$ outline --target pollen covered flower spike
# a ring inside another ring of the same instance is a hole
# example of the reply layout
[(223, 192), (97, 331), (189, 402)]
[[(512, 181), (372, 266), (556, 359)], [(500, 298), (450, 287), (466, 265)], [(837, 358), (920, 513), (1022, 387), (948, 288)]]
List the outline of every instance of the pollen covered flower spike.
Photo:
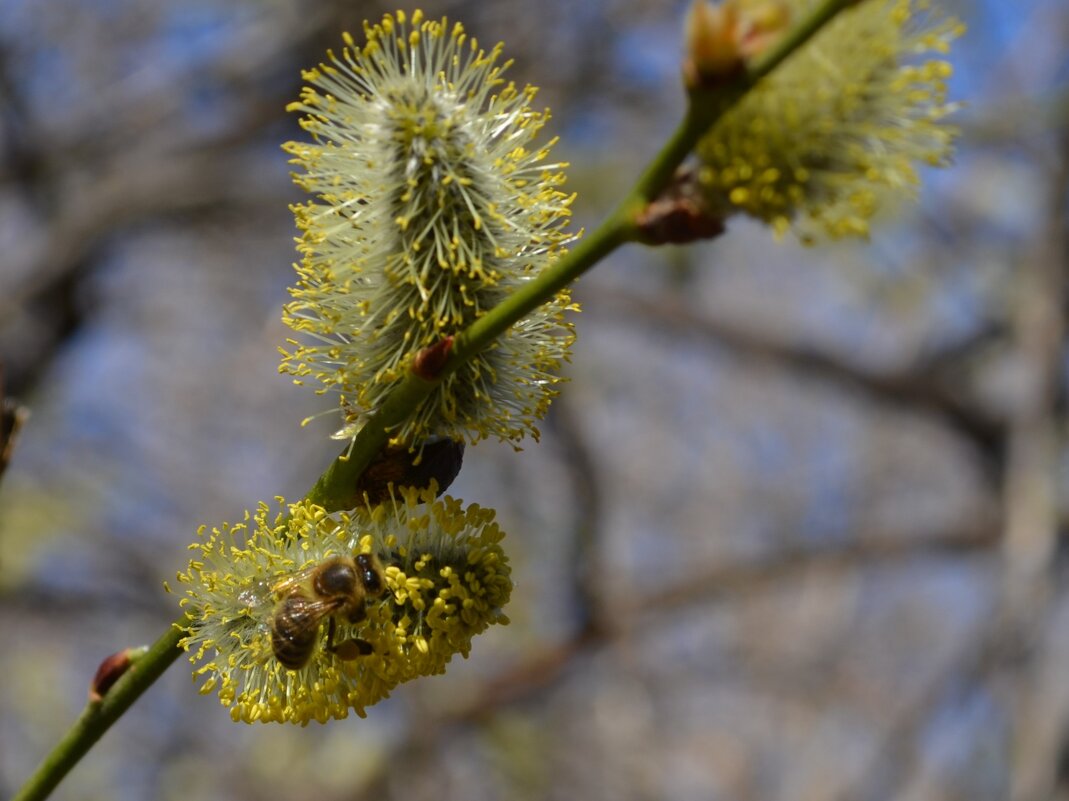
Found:
[[(283, 320), (302, 337), (291, 341), (280, 366), (300, 383), (312, 376), (322, 392), (337, 390), (346, 426), (341, 436), (352, 436), (411, 367), (416, 354), (463, 330), (556, 258), (570, 237), (564, 231), (572, 198), (561, 192), (563, 165), (546, 163), (551, 143), (533, 144), (549, 115), (531, 109), (534, 88), (519, 89), (502, 77), (501, 46), (486, 52), (458, 26), (398, 12), (374, 26), (365, 23), (366, 46), (358, 47), (348, 35), (344, 49), (303, 75), (308, 84), (290, 109), (305, 113), (300, 124), (315, 140), (284, 145), (301, 171), (293, 179), (316, 198), (293, 209), (302, 235), (298, 247), (303, 257)], [(535, 424), (544, 414), (559, 382), (556, 372), (568, 357), (574, 330), (563, 314), (573, 306), (563, 291), (445, 379), (394, 438), (409, 445), (435, 435), (473, 442), (490, 435), (513, 442), (538, 431)]]
[[(842, 12), (720, 118), (698, 146), (699, 180), (711, 201), (725, 216), (739, 211), (771, 224), (779, 234), (793, 228), (804, 242), (820, 237), (865, 236), (881, 201), (894, 193), (911, 193), (918, 182), (917, 165), (945, 165), (957, 131), (943, 119), (956, 107), (946, 101), (946, 83), (952, 66), (941, 57), (964, 28), (958, 21), (938, 18), (925, 0), (866, 0)], [(740, 19), (767, 7), (770, 0), (726, 0)], [(809, 6), (808, 0), (776, 0), (794, 16)], [(764, 31), (762, 43), (771, 44), (770, 31)]]
[(466, 508), (450, 497), (434, 500), (435, 488), (403, 490), (390, 501), (368, 509), (333, 516), (307, 502), (289, 505), (272, 520), (264, 503), (242, 523), (201, 530), (188, 571), (177, 576), (186, 589), (181, 603), (192, 622), (181, 644), (189, 653), (202, 694), (215, 690), (235, 721), (323, 722), (355, 712), (359, 715), (401, 683), (417, 677), (441, 673), (454, 654), (469, 655), (472, 638), (493, 624), (509, 622), (501, 611), (511, 592), (510, 569), (493, 511), (473, 505)]

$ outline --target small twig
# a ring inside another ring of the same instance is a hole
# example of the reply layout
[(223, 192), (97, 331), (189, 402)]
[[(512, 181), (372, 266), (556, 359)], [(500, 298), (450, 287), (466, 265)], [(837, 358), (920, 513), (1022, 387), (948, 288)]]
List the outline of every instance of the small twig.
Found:
[(979, 522), (975, 529), (951, 532), (929, 540), (877, 540), (824, 549), (801, 549), (746, 563), (714, 564), (656, 592), (636, 597), (622, 596), (610, 599), (614, 613), (611, 625), (575, 631), (570, 637), (536, 652), (487, 681), (483, 689), (470, 702), (445, 713), (437, 721), (425, 721), (421, 728), (420, 738), (451, 725), (483, 721), (505, 706), (530, 700), (549, 687), (574, 663), (577, 656), (621, 639), (644, 627), (659, 614), (686, 606), (730, 601), (762, 593), (796, 576), (817, 570), (846, 570), (860, 566), (868, 567), (915, 561), (918, 557), (967, 556), (993, 553), (998, 543), (997, 532)]
[(183, 616), (133, 665), (113, 684), (100, 701), (90, 701), (79, 718), (11, 801), (39, 801), (46, 798), (66, 775), (111, 726), (155, 681), (181, 654), (178, 644), (185, 633), (187, 619)]
[(548, 421), (551, 430), (555, 430), (563, 455), (560, 460), (568, 474), (568, 483), (572, 496), (571, 508), (575, 510), (569, 529), (570, 552), (568, 560), (576, 632), (599, 631), (605, 624), (607, 615), (603, 601), (603, 586), (597, 566), (604, 560), (603, 550), (602, 510), (603, 498), (597, 462), (586, 439), (583, 426), (576, 419), (570, 403), (564, 399), (556, 401)]
[(5, 397), (3, 383), (3, 373), (0, 369), (0, 477), (1, 479), (8, 465), (20, 430), (29, 416), (29, 410), (19, 405), (13, 400)]
[[(610, 309), (608, 319), (620, 322), (641, 318), (660, 329), (678, 330), (680, 334), (705, 339), (743, 354), (748, 364), (762, 362), (806, 377), (818, 379), (880, 401), (931, 414), (961, 435), (987, 457), (1000, 451), (1003, 445), (1005, 427), (1003, 422), (986, 413), (967, 397), (965, 390), (944, 379), (941, 364), (952, 362), (941, 354), (930, 360), (922, 360), (898, 370), (878, 371), (853, 364), (805, 343), (767, 331), (747, 322), (700, 311), (680, 297), (669, 295), (652, 298), (624, 289), (598, 286), (598, 303), (591, 311), (596, 315), (599, 309)], [(985, 333), (977, 338), (982, 344)]]

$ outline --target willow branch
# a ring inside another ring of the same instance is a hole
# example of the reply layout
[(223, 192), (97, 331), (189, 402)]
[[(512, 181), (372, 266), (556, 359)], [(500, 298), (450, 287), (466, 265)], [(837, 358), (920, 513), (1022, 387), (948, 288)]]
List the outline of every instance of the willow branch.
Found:
[(605, 221), (545, 271), (491, 309), (456, 337), (450, 356), (434, 381), (409, 372), (373, 417), (360, 430), (346, 456), (340, 458), (321, 476), (306, 498), (330, 510), (350, 508), (352, 488), (362, 472), (388, 442), (391, 432), (404, 422), (449, 374), (457, 369), (537, 307), (545, 303), (621, 245), (642, 240), (642, 232), (636, 218), (670, 183), (677, 169), (691, 153), (704, 133), (750, 90), (843, 9), (856, 4), (857, 0), (823, 0), (777, 43), (745, 68), (714, 87), (701, 87), (690, 90), (685, 118), (647, 167), (626, 197)]
[[(686, 116), (615, 211), (566, 255), (459, 334), (445, 363), (433, 380), (409, 372), (355, 437), (351, 447), (331, 464), (306, 495), (306, 500), (332, 511), (353, 507), (353, 489), (362, 472), (387, 444), (391, 432), (408, 419), (428, 396), (448, 376), (535, 308), (546, 302), (623, 244), (642, 241), (642, 233), (636, 217), (667, 187), (676, 171), (703, 135), (739, 99), (844, 8), (855, 4), (858, 0), (822, 0), (775, 45), (750, 64), (717, 86), (690, 90)], [(189, 622), (183, 615), (106, 694), (102, 701), (91, 704), (12, 801), (38, 801), (44, 798), (115, 721), (181, 654), (179, 643)]]

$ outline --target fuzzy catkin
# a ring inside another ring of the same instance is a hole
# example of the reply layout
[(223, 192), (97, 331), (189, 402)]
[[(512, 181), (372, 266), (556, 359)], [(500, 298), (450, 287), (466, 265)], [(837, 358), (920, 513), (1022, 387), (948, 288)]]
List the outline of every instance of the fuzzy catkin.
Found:
[[(302, 258), (283, 320), (302, 337), (290, 341), (280, 368), (301, 383), (311, 376), (321, 392), (337, 391), (344, 422), (341, 437), (351, 437), (408, 371), (416, 354), (469, 326), (559, 256), (570, 237), (564, 230), (572, 198), (560, 191), (563, 165), (547, 163), (551, 143), (534, 144), (549, 115), (533, 109), (534, 88), (520, 89), (503, 77), (500, 45), (486, 52), (458, 26), (399, 12), (365, 28), (367, 43), (361, 48), (348, 36), (343, 50), (304, 75), (308, 85), (291, 109), (304, 113), (302, 124), (314, 142), (289, 142), (285, 147), (300, 170), (293, 179), (317, 199), (295, 206)], [(564, 313), (574, 306), (563, 291), (510, 328), (501, 338), (446, 378), (394, 436), (408, 445), (436, 435), (474, 442), (488, 436), (514, 442), (538, 432), (536, 424), (548, 407), (575, 334)]]
[[(442, 673), (455, 653), (467, 657), (473, 638), (491, 625), (509, 622), (502, 610), (511, 593), (510, 566), (501, 544), (504, 535), (494, 520), (494, 511), (446, 497), (435, 500), (436, 488), (400, 490), (390, 501), (372, 508), (330, 516), (320, 507), (304, 502), (289, 505), (272, 519), (266, 503), (238, 524), (202, 529), (188, 568), (177, 577), (186, 592), (181, 603), (192, 622), (181, 644), (189, 653), (202, 693), (216, 691), (235, 721), (305, 723), (346, 717), (351, 710), (363, 717), (365, 708), (388, 696), (394, 686), (418, 677)], [(366, 619), (356, 624), (336, 619), (336, 642), (359, 637), (371, 651), (354, 659), (341, 658), (325, 649), (330, 614), (312, 623), (316, 641), (307, 663), (298, 669), (287, 669), (274, 654), (271, 629), (281, 601), (279, 586), (330, 558), (372, 554), (382, 568), (383, 595), (366, 600)]]
[[(701, 164), (698, 175), (712, 205), (724, 215), (744, 213), (771, 225), (780, 234), (792, 229), (803, 241), (867, 235), (871, 218), (891, 196), (911, 193), (919, 183), (918, 166), (947, 164), (957, 132), (945, 119), (957, 106), (947, 102), (947, 81), (953, 69), (943, 56), (964, 27), (954, 19), (940, 19), (924, 0), (868, 0), (845, 10), (725, 113), (705, 136), (696, 150)], [(727, 0), (744, 20), (748, 13), (758, 14), (771, 0)], [(785, 20), (809, 7), (813, 0), (775, 0), (783, 7)]]

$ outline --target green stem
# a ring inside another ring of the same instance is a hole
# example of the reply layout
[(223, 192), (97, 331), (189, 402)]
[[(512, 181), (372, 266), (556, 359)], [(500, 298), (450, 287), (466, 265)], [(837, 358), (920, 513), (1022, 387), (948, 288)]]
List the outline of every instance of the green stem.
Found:
[(77, 720), (11, 801), (38, 801), (47, 797), (69, 771), (75, 766), (91, 747), (108, 729), (163, 673), (183, 653), (177, 644), (184, 635), (188, 620), (184, 615), (141, 656), (135, 661), (98, 702), (90, 702)]
[[(388, 441), (391, 432), (407, 419), (444, 378), (539, 305), (544, 303), (621, 245), (641, 239), (635, 217), (667, 187), (678, 168), (712, 124), (762, 78), (781, 63), (835, 15), (858, 0), (822, 0), (769, 51), (719, 86), (692, 90), (684, 120), (647, 167), (627, 197), (605, 221), (542, 274), (487, 313), (458, 336), (440, 376), (432, 382), (410, 373), (390, 394), (385, 403), (359, 431), (350, 449), (331, 464), (308, 493), (306, 499), (331, 511), (353, 507), (353, 488), (360, 475)], [(178, 645), (189, 622), (184, 615), (121, 677), (100, 702), (91, 703), (12, 801), (35, 801), (45, 798), (111, 725), (182, 653)]]
[(634, 225), (628, 217), (617, 212), (542, 274), (512, 294), (457, 336), (450, 356), (436, 380), (430, 381), (411, 372), (399, 383), (376, 413), (359, 431), (349, 452), (341, 456), (327, 469), (308, 493), (306, 499), (330, 511), (352, 508), (359, 502), (353, 489), (361, 473), (387, 442), (389, 433), (405, 421), (448, 374), (479, 352), (514, 323), (550, 298), (607, 255), (634, 236)]

